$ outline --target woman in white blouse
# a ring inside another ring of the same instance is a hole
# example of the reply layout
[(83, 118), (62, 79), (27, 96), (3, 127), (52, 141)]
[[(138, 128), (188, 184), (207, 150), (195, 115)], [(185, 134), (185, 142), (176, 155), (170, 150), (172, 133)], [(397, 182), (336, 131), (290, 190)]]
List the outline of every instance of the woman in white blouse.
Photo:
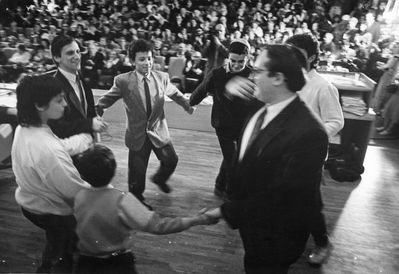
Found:
[(18, 186), (15, 195), (17, 203), (21, 206), (24, 216), (37, 226), (45, 230), (46, 238), (46, 245), (42, 257), (42, 263), (36, 272), (60, 272), (67, 273), (72, 271), (72, 256), (76, 243), (76, 236), (74, 230), (76, 221), (73, 216), (73, 204), (76, 193), (82, 189), (88, 187), (87, 183), (82, 180), (71, 159), (71, 155), (79, 153), (87, 149), (92, 143), (92, 137), (87, 134), (79, 134), (63, 140), (54, 135), (47, 123), (51, 119), (58, 119), (62, 117), (66, 106), (62, 83), (52, 76), (43, 75), (23, 78), (17, 88), (17, 107), (19, 124), (16, 130), (12, 150), (12, 166)]

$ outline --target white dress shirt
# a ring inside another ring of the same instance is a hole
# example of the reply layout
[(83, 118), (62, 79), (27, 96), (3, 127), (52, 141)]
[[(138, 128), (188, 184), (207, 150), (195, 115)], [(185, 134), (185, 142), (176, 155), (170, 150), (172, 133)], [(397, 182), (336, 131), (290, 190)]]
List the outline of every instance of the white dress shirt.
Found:
[(278, 114), (294, 100), (297, 96), (295, 95), (281, 102), (263, 107), (254, 114), (248, 123), (247, 126), (244, 131), (242, 139), (241, 146), (239, 154), (239, 161), (241, 161), (242, 160), (247, 149), (248, 144), (250, 137), (251, 136), (255, 126), (255, 124), (260, 114), (267, 108), (267, 112), (266, 113), (262, 124), (261, 129), (264, 129)]
[[(71, 215), (73, 212), (73, 201), (76, 195), (80, 190), (89, 186), (81, 177), (74, 165), (65, 145), (72, 145), (71, 140), (67, 143), (58, 138), (47, 125), (39, 127), (24, 127), (18, 126), (16, 130), (12, 147), (12, 166), (18, 186), (16, 190), (15, 197), (18, 204), (33, 213), (40, 214)], [(74, 139), (75, 145), (80, 145), (81, 141), (88, 137), (84, 137), (79, 141), (76, 137), (85, 135), (78, 134)]]

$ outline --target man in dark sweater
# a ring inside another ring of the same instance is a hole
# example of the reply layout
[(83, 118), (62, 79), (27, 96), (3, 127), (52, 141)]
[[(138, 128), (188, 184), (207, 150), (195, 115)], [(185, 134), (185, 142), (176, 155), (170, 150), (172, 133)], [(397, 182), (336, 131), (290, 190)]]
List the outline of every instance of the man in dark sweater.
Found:
[(260, 102), (249, 102), (239, 98), (233, 98), (225, 93), (225, 85), (229, 80), (235, 76), (250, 77), (251, 73), (251, 69), (248, 65), (248, 57), (250, 46), (246, 40), (242, 39), (237, 39), (230, 44), (227, 64), (211, 71), (197, 88), (193, 92), (190, 98), (190, 102), (191, 106), (197, 105), (208, 95), (213, 95), (213, 102), (211, 118), (211, 125), (215, 128), (223, 156), (223, 160), (218, 175), (216, 179), (214, 193), (221, 197), (225, 196), (229, 197), (232, 193), (233, 186), (230, 183), (230, 168), (234, 153), (236, 149), (239, 136), (243, 125), (248, 114), (260, 108)]

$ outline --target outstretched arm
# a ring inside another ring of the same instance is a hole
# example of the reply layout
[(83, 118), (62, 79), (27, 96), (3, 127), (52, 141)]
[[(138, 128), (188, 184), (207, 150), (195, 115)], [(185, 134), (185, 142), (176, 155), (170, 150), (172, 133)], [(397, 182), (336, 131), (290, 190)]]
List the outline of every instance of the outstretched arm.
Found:
[(119, 204), (119, 215), (127, 226), (133, 229), (137, 229), (154, 234), (169, 234), (183, 231), (195, 225), (204, 225), (213, 224), (218, 221), (204, 214), (200, 214), (189, 217), (163, 217), (153, 211), (148, 210), (137, 198), (130, 193), (126, 193), (121, 200)]

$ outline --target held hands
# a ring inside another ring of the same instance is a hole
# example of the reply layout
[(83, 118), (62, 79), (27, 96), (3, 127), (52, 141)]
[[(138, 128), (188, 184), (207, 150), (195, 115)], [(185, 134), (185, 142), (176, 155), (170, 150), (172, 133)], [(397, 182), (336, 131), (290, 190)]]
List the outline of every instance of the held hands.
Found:
[(242, 77), (238, 76), (236, 76), (227, 82), (227, 83), (225, 87), (226, 95), (228, 98), (232, 99), (236, 97), (246, 100), (251, 100), (256, 99), (255, 93), (256, 91), (256, 84), (251, 81), (247, 78)]
[(98, 132), (102, 132), (106, 130), (107, 130), (108, 126), (104, 119), (98, 116), (96, 117), (94, 117), (92, 121), (92, 127), (93, 131)]
[(216, 209), (208, 210), (207, 208), (203, 208), (205, 209), (200, 210), (195, 218), (197, 219), (196, 221), (196, 225), (209, 225), (218, 223), (219, 220), (222, 216), (219, 208), (214, 208)]
[(98, 116), (102, 117), (104, 113), (104, 109), (101, 107), (97, 105), (95, 107), (96, 112)]
[(186, 109), (186, 112), (191, 115), (192, 115), (195, 109), (195, 107), (190, 106), (190, 107)]

